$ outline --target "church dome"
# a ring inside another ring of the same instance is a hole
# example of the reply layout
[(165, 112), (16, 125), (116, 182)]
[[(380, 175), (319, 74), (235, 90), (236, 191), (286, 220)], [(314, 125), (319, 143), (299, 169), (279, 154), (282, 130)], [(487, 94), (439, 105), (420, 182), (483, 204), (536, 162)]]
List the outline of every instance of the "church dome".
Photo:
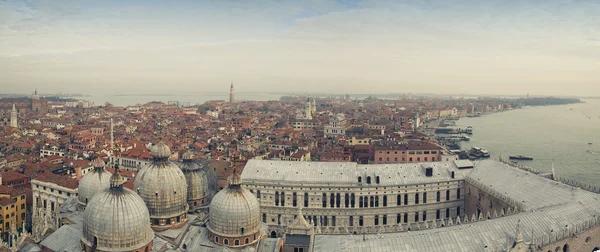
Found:
[(134, 192), (128, 189), (122, 187), (123, 180), (116, 170), (110, 180), (110, 187), (96, 194), (89, 202), (83, 213), (83, 235), (81, 239), (82, 245), (86, 248), (85, 251), (92, 251), (92, 248), (98, 251), (122, 251), (151, 250), (154, 234), (148, 221), (150, 217), (144, 201)]
[(187, 219), (187, 212), (188, 208), (187, 201), (187, 184), (185, 176), (179, 167), (174, 163), (168, 160), (171, 152), (168, 146), (162, 142), (152, 147), (151, 154), (153, 157), (153, 162), (142, 168), (136, 177), (134, 183), (134, 188), (144, 201), (149, 211), (152, 228), (157, 231), (172, 228), (177, 228), (183, 226)]
[(202, 169), (202, 168), (198, 163), (194, 162), (192, 153), (188, 151), (182, 155), (183, 161), (181, 164), (181, 168), (183, 172), (186, 179), (187, 185), (187, 201), (189, 205), (191, 211), (200, 206), (205, 205), (208, 201), (208, 181), (206, 173)]
[(110, 187), (110, 178), (112, 174), (104, 169), (105, 167), (105, 162), (100, 158), (95, 158), (90, 164), (93, 168), (91, 172), (83, 176), (79, 183), (78, 190), (78, 203), (81, 208), (85, 208), (86, 205), (96, 193), (101, 192)]
[(210, 205), (208, 228), (210, 232), (210, 238), (216, 243), (221, 245), (236, 246), (244, 246), (255, 242), (260, 239), (259, 235), (261, 226), (259, 203), (255, 196), (248, 190), (241, 187), (242, 179), (234, 170), (234, 174), (228, 178), (229, 186), (216, 194), (213, 198)]

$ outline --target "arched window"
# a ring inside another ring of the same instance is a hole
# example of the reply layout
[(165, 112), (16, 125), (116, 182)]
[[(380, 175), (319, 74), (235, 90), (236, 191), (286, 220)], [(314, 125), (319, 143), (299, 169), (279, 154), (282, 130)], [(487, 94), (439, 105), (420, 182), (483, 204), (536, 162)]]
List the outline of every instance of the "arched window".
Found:
[(376, 176), (376, 184), (380, 184), (380, 176)]
[(350, 199), (351, 203), (351, 207), (354, 208), (355, 206), (355, 195), (353, 192), (351, 195), (351, 201)]
[(228, 239), (224, 239), (223, 241), (224, 245), (228, 245)]
[(450, 191), (448, 190), (446, 190), (446, 201), (449, 201), (450, 199)]
[(369, 207), (374, 207), (374, 197), (372, 196), (370, 196)]
[(423, 203), (427, 203), (427, 194), (425, 191), (423, 194)]
[(362, 181), (362, 177), (359, 176), (358, 179), (358, 183), (361, 183)]
[(363, 220), (363, 216), (359, 216), (359, 226), (361, 226), (361, 228), (364, 224)]
[(367, 184), (371, 184), (371, 177), (369, 176), (367, 176)]
[(562, 251), (565, 252), (569, 252), (570, 251), (569, 248), (568, 244), (565, 244), (563, 247)]
[(383, 198), (383, 202), (382, 203), (385, 208), (387, 205), (387, 195), (384, 195)]
[(459, 187), (457, 190), (457, 199), (460, 199), (461, 197), (461, 193), (460, 195), (461, 191)]
[(379, 207), (379, 196), (374, 196), (375, 200), (375, 207)]
[(349, 207), (350, 200), (349, 198), (349, 194), (347, 193), (343, 196), (345, 196), (344, 199), (344, 207), (347, 208)]
[(249, 242), (249, 238), (245, 238), (244, 243), (244, 244), (248, 244)]
[(419, 204), (419, 193), (416, 193), (415, 196), (415, 204)]
[(293, 204), (292, 204), (295, 208), (297, 205), (297, 193), (295, 192), (293, 192), (292, 199), (293, 203), (292, 201)]
[(374, 224), (375, 226), (379, 225), (379, 217), (380, 216), (376, 215), (374, 217)]
[(359, 198), (359, 208), (363, 208), (363, 198), (361, 195)]
[(257, 190), (257, 194), (256, 195), (259, 200), (261, 197), (261, 195), (260, 190)]
[(337, 209), (338, 208), (340, 208), (340, 205), (341, 197), (339, 193), (337, 193), (335, 197), (335, 201)]
[(349, 216), (349, 224), (348, 222), (349, 226), (353, 226), (354, 224), (353, 216)]
[(309, 199), (308, 193), (304, 193), (304, 207), (308, 207)]
[(426, 221), (427, 219), (427, 212), (425, 211), (423, 211), (422, 216), (422, 221)]
[(436, 193), (436, 201), (439, 202), (440, 202), (440, 196), (441, 198), (440, 193), (438, 190)]
[(415, 212), (414, 221), (417, 222), (418, 222), (419, 218), (419, 213), (417, 212)]
[(240, 229), (240, 232), (243, 236), (244, 232), (244, 228), (243, 227)]
[(326, 207), (327, 205), (327, 197), (326, 193), (323, 193), (322, 198), (322, 207)]
[(448, 207), (446, 210), (446, 218), (449, 218), (450, 216), (450, 210)]
[(335, 207), (335, 195), (336, 194), (332, 193), (330, 195), (330, 207), (333, 208)]
[(404, 223), (408, 223), (408, 213), (404, 213), (403, 220)]
[(276, 232), (274, 231), (272, 231), (271, 234), (271, 238), (276, 238), (277, 236)]
[(283, 192), (281, 192), (281, 206), (285, 206), (285, 193)]
[(265, 223), (267, 222), (267, 217), (266, 213), (263, 213), (262, 216), (262, 222)]
[(219, 244), (219, 237), (216, 236), (215, 239), (215, 243)]
[(396, 199), (397, 203), (398, 206), (401, 205), (401, 196), (399, 193), (397, 196), (397, 201)]
[(239, 246), (239, 240), (235, 239), (237, 240), (234, 240), (234, 244), (235, 246)]
[(279, 192), (275, 192), (275, 206), (279, 206)]
[(440, 210), (438, 210), (440, 209), (436, 210), (436, 219), (439, 220), (440, 218)]
[(404, 205), (408, 205), (408, 194), (405, 194), (404, 197)]

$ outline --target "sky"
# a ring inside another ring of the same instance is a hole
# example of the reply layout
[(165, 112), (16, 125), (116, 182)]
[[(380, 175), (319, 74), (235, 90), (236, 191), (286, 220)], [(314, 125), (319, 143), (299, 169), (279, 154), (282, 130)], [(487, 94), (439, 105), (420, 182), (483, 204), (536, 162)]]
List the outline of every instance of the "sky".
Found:
[(566, 95), (600, 96), (600, 0), (519, 0), (477, 0), (315, 1), (69, 1), (34, 0), (22, 1), (0, 0), (0, 93), (29, 93), (36, 88), (42, 93), (65, 92), (102, 93), (227, 92), (232, 80), (238, 92), (317, 92), (343, 94), (372, 93), (436, 93)]

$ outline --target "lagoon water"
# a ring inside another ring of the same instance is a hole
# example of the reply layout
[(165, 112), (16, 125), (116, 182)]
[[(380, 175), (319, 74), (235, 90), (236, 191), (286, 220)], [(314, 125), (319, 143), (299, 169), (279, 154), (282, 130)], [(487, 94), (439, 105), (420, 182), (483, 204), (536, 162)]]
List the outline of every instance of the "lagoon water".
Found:
[(586, 103), (555, 106), (533, 107), (486, 115), (476, 118), (462, 118), (456, 122), (459, 128), (465, 128), (470, 125), (475, 129), (470, 142), (462, 142), (462, 149), (469, 149), (473, 146), (486, 148), (493, 158), (501, 157), (506, 158), (510, 155), (524, 155), (533, 157), (534, 161), (517, 161), (521, 164), (535, 168), (543, 172), (550, 172), (553, 159), (556, 173), (561, 177), (577, 180), (590, 185), (600, 185), (600, 100), (585, 100)]

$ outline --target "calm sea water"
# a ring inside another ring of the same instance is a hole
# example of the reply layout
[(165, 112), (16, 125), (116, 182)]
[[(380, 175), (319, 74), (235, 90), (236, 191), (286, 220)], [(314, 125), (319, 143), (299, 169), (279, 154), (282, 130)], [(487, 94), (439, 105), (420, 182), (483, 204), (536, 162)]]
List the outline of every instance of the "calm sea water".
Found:
[[(534, 157), (534, 161), (517, 161), (521, 164), (535, 168), (541, 171), (550, 171), (553, 158), (555, 163), (555, 169), (559, 176), (578, 180), (587, 184), (600, 185), (600, 100), (584, 100), (587, 103), (556, 106), (534, 107), (487, 115), (477, 118), (461, 118), (457, 123), (457, 127), (464, 128), (470, 125), (475, 129), (470, 142), (463, 142), (461, 148), (465, 149), (474, 146), (485, 147), (494, 159), (501, 155), (504, 159), (511, 155), (525, 155)], [(585, 151), (590, 149), (592, 153)]]

